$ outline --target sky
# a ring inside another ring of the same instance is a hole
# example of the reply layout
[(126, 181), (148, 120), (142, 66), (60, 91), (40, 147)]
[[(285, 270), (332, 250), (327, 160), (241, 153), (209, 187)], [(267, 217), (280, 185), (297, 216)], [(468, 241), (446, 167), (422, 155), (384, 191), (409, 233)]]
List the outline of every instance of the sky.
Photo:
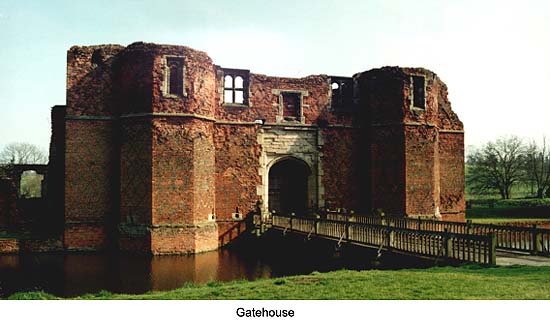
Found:
[(541, 140), (545, 134), (550, 139), (550, 1), (544, 0), (458, 0), (454, 1), (432, 0), (397, 1), (390, 0), (242, 1), (186, 1), (111, 1), (0, 0), (0, 148), (11, 142), (29, 142), (48, 149), (50, 137), (50, 107), (57, 104), (65, 104), (66, 51), (73, 45), (119, 44), (127, 45), (137, 41), (183, 45), (207, 52), (218, 66), (249, 69), (253, 72), (277, 76), (299, 77), (315, 74), (350, 76), (356, 73), (384, 66), (424, 67), (433, 71), (447, 84), (452, 107), (464, 124), (466, 146), (477, 146), (502, 136), (516, 135), (528, 140)]

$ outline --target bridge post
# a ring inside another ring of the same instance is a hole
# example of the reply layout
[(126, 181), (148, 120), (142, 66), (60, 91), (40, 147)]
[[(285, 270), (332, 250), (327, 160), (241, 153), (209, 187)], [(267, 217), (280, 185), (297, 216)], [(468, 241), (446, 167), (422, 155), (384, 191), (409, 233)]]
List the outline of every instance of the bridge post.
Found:
[(450, 238), (449, 233), (447, 228), (444, 228), (444, 231), (442, 235), (443, 242), (444, 254), (445, 258), (448, 259), (451, 257), (452, 247), (452, 242)]
[(542, 234), (537, 229), (537, 225), (533, 223), (532, 230), (532, 239), (531, 254), (540, 254), (542, 251)]
[(320, 227), (319, 217), (316, 217), (315, 222), (314, 220), (315, 235), (318, 235), (319, 233), (319, 225)]
[(466, 223), (466, 234), (472, 234), (472, 220), (467, 220)]
[(291, 212), (291, 215), (289, 217), (289, 228), (292, 233), (293, 223), (292, 225), (293, 216)]
[(493, 266), (496, 265), (496, 251), (497, 239), (496, 234), (495, 232), (491, 232), (490, 235), (490, 241), (489, 260), (489, 264)]
[(264, 233), (265, 229), (264, 231), (264, 224), (263, 215), (260, 214), (259, 221), (260, 225), (259, 229), (259, 233), (260, 235)]
[(388, 224), (386, 227), (386, 245), (388, 250), (391, 250), (392, 247), (391, 244), (393, 236), (393, 232), (391, 226)]

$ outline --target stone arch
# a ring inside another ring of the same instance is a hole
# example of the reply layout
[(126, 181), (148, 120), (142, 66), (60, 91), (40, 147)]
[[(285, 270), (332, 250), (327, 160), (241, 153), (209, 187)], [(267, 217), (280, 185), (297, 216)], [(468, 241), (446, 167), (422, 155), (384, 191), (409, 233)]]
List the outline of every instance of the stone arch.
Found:
[(305, 216), (314, 204), (315, 193), (313, 181), (315, 180), (313, 169), (311, 165), (304, 160), (291, 155), (287, 155), (272, 160), (267, 166), (267, 194), (265, 198), (267, 198), (266, 204), (270, 212), (278, 214), (286, 214), (295, 213), (298, 215)]

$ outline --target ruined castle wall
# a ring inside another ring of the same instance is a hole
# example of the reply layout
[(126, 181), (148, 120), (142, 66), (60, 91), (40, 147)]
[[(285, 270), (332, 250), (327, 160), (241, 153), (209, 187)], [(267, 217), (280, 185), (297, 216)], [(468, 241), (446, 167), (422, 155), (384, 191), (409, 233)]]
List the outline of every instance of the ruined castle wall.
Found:
[(153, 207), (152, 224), (182, 224), (193, 223), (194, 218), (193, 213), (194, 194), (193, 189), (194, 172), (193, 163), (193, 123), (188, 120), (170, 119), (157, 119), (153, 122), (152, 167), (154, 180), (152, 184), (153, 200)]
[(65, 176), (65, 225), (64, 244), (69, 249), (78, 249), (82, 247), (101, 248), (105, 246), (106, 242), (104, 225), (112, 215), (113, 210), (112, 199), (112, 180), (113, 157), (112, 134), (113, 129), (111, 120), (75, 120), (67, 119), (66, 123)]
[(152, 91), (153, 79), (153, 69), (154, 55), (148, 48), (141, 43), (137, 43), (129, 46), (119, 55), (115, 69), (116, 75), (114, 89), (117, 94), (116, 101), (116, 105), (113, 109), (113, 114), (119, 114), (123, 116), (147, 113), (152, 112), (152, 105), (153, 95)]
[(64, 220), (64, 184), (65, 162), (65, 124), (66, 106), (53, 106), (51, 113), (51, 137), (49, 151), (48, 176), (47, 182), (48, 210), (50, 217), (48, 221), (51, 232), (62, 232)]
[(262, 182), (258, 171), (260, 154), (260, 146), (257, 141), (258, 126), (252, 125), (237, 126), (228, 124), (215, 124), (214, 140), (216, 153), (216, 209), (215, 213), (218, 221), (232, 220), (232, 214), (238, 209), (243, 216), (256, 211), (256, 204), (259, 198), (257, 191), (257, 186)]
[(113, 86), (116, 61), (117, 55), (125, 48), (118, 45), (103, 45), (101, 46), (77, 46), (71, 47), (67, 53), (67, 116), (112, 116), (116, 104), (114, 87)]
[(401, 216), (405, 214), (405, 134), (403, 126), (404, 113), (403, 108), (405, 100), (403, 93), (403, 87), (408, 77), (399, 68), (383, 68), (369, 71), (356, 75), (361, 93), (359, 121), (362, 128), (360, 144), (367, 165), (370, 169), (364, 179), (369, 188), (367, 192), (370, 193), (370, 207), (375, 210), (380, 210), (386, 214)]
[(460, 221), (465, 221), (465, 200), (464, 189), (465, 185), (464, 170), (464, 134), (460, 132), (446, 132), (442, 131), (439, 135), (439, 158), (441, 171), (440, 174), (440, 182), (441, 190), (440, 199), (441, 203), (440, 212), (443, 220)]
[(326, 207), (333, 208), (343, 208), (356, 210), (365, 208), (364, 204), (366, 199), (367, 194), (365, 189), (369, 186), (360, 180), (365, 167), (361, 162), (362, 147), (359, 142), (359, 133), (357, 129), (351, 128), (332, 128), (330, 127), (320, 130), (322, 134), (321, 165), (322, 179), (324, 191), (323, 196)]
[(152, 179), (151, 172), (151, 120), (146, 118), (134, 118), (121, 120), (120, 138), (120, 222), (124, 224), (130, 225), (134, 224), (147, 225), (151, 224)]
[[(188, 47), (178, 46), (146, 44), (155, 55), (153, 70), (153, 84), (152, 88), (153, 102), (153, 112), (157, 113), (180, 114), (185, 113), (190, 114), (194, 114), (201, 117), (214, 117), (215, 103), (214, 95), (216, 91), (216, 83), (214, 67), (212, 61), (206, 53), (192, 49)], [(166, 63), (167, 58), (182, 58), (184, 62), (184, 86), (185, 90), (183, 96), (166, 95), (167, 72)]]
[(114, 158), (113, 135), (114, 130), (112, 117), (116, 103), (113, 82), (117, 55), (122, 51), (123, 47), (116, 45), (73, 47), (67, 52), (67, 100), (65, 130), (65, 222), (64, 245), (69, 249), (96, 249), (104, 247), (107, 242), (106, 224), (111, 221), (114, 209), (112, 195), (113, 181), (112, 172), (117, 163)]
[(370, 177), (371, 207), (374, 209), (380, 209), (387, 215), (391, 215), (402, 216), (405, 211), (405, 178), (406, 172), (404, 160), (405, 150), (405, 144), (404, 132), (401, 126), (380, 126), (372, 129), (369, 138), (367, 149), (370, 145)]
[(223, 104), (223, 73), (218, 73), (217, 80), (217, 85), (218, 89), (216, 101), (219, 103), (219, 107), (216, 111), (216, 119), (222, 121), (252, 122), (257, 119), (263, 119), (268, 123), (273, 123), (280, 122), (281, 114), (281, 93), (287, 91), (294, 92), (302, 94), (303, 124), (317, 124), (321, 121), (325, 123), (351, 124), (351, 117), (337, 116), (329, 112), (328, 108), (330, 104), (331, 92), (328, 77), (325, 75), (316, 75), (303, 78), (289, 78), (273, 77), (260, 74), (250, 74), (250, 81), (249, 92), (250, 94), (249, 105), (245, 105)]
[(426, 126), (405, 126), (405, 140), (406, 188), (406, 206), (405, 211), (408, 217), (425, 217), (432, 216), (439, 212), (439, 177), (436, 177), (436, 172), (439, 164), (438, 147), (438, 135), (437, 131), (434, 127)]
[[(70, 48), (68, 55), (67, 94), (67, 117), (65, 123), (65, 245), (69, 248), (100, 248), (108, 242), (107, 237), (117, 224), (120, 231), (119, 243), (122, 250), (146, 250), (158, 254), (208, 251), (217, 247), (218, 237), (234, 231), (239, 221), (232, 218), (237, 208), (241, 216), (267, 211), (269, 168), (278, 161), (294, 157), (307, 164), (311, 174), (308, 179), (309, 205), (312, 209), (325, 206), (358, 209), (381, 208), (386, 214), (405, 215), (459, 215), (463, 207), (463, 142), (462, 125), (450, 107), (446, 87), (431, 71), (392, 67), (368, 71), (355, 76), (358, 86), (346, 104), (359, 102), (357, 107), (332, 106), (331, 76), (317, 75), (300, 78), (285, 78), (247, 73), (247, 104), (227, 104), (223, 102), (224, 84), (224, 69), (214, 65), (206, 53), (181, 46), (135, 43), (125, 48), (113, 45)], [(423, 76), (425, 80), (425, 108), (412, 107), (413, 93), (412, 75)], [(169, 62), (182, 65), (182, 93), (169, 92)], [(284, 104), (299, 102), (297, 110)], [(219, 226), (212, 220), (215, 213)]]
[(7, 230), (11, 230), (15, 229), (17, 220), (17, 208), (16, 204), (17, 198), (17, 189), (13, 179), (0, 179), (0, 231)]

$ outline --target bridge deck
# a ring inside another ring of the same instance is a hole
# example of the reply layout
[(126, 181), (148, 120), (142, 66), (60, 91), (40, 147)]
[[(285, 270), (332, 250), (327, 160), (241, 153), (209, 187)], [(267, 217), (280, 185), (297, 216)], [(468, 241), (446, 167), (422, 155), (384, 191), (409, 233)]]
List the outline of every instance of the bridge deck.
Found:
[(386, 225), (360, 223), (347, 221), (289, 216), (281, 216), (273, 215), (271, 228), (285, 233), (290, 232), (310, 237), (319, 237), (334, 240), (339, 244), (343, 242), (350, 244), (366, 246), (398, 252), (436, 259), (440, 258), (458, 261), (471, 262), (492, 265), (496, 264), (496, 256), (495, 252), (496, 238), (494, 234), (481, 235), (450, 233), (446, 231), (441, 232), (421, 230), (415, 230), (393, 227)]

